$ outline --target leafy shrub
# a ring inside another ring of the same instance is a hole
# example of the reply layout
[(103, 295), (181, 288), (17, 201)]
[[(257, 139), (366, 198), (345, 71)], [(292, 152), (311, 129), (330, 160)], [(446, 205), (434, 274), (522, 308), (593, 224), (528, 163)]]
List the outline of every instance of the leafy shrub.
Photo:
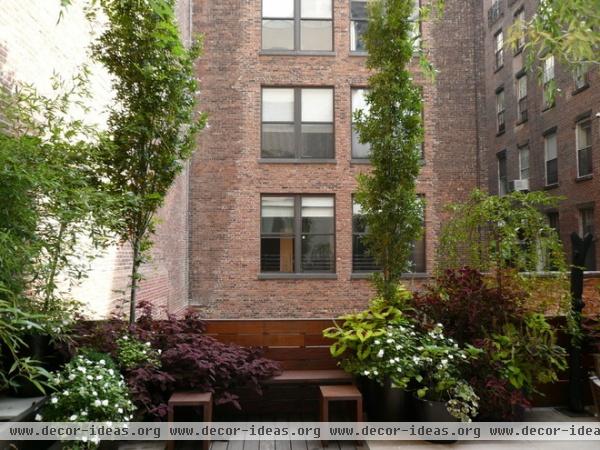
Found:
[(543, 315), (528, 311), (524, 306), (527, 295), (510, 276), (503, 276), (504, 284), (502, 288), (488, 286), (485, 277), (473, 268), (446, 270), (427, 291), (414, 299), (414, 307), (421, 315), (420, 319), (426, 323), (438, 322), (444, 325), (447, 335), (464, 344), (469, 344), (484, 350), (480, 357), (470, 366), (465, 375), (481, 399), (481, 412), (483, 416), (509, 418), (530, 406), (530, 398), (535, 393), (537, 384), (552, 382), (557, 379), (557, 372), (566, 368), (566, 351), (556, 344), (556, 334)]
[(128, 327), (126, 323), (116, 319), (96, 324), (90, 329), (80, 328), (79, 345), (94, 345), (99, 350), (108, 352), (117, 359), (120, 351), (119, 344), (126, 333), (143, 343), (149, 342), (159, 356), (160, 368), (151, 363), (147, 363), (124, 369), (124, 373), (134, 402), (144, 414), (158, 418), (166, 418), (168, 397), (176, 390), (193, 390), (214, 393), (216, 404), (231, 403), (240, 408), (238, 397), (234, 392), (236, 388), (249, 386), (261, 394), (261, 381), (270, 378), (280, 372), (277, 363), (262, 357), (262, 349), (246, 348), (231, 344), (225, 344), (203, 334), (205, 325), (196, 313), (190, 311), (180, 318), (170, 314), (165, 321), (153, 319), (153, 310), (150, 304), (141, 302), (139, 306), (142, 312), (135, 325)]
[[(37, 416), (36, 420), (60, 422), (104, 422), (108, 421), (121, 422), (127, 422), (133, 418), (134, 406), (129, 396), (127, 387), (123, 377), (109, 355), (87, 350), (83, 350), (65, 366), (63, 370), (54, 376), (53, 382), (56, 392), (51, 395), (41, 414)], [(78, 442), (70, 441), (62, 444), (68, 448), (96, 448), (98, 442)]]
[(153, 349), (150, 342), (143, 342), (135, 338), (126, 335), (117, 340), (117, 360), (120, 366), (124, 369), (129, 370), (139, 366), (148, 364), (159, 368), (160, 364), (159, 354), (160, 356), (160, 350)]

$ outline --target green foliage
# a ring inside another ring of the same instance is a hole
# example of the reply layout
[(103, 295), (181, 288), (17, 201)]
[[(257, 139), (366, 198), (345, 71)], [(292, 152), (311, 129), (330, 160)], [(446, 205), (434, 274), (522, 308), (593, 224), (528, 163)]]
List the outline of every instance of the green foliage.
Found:
[[(37, 416), (36, 420), (60, 422), (127, 422), (133, 418), (134, 407), (129, 397), (128, 390), (123, 378), (109, 355), (103, 354), (88, 350), (84, 350), (70, 361), (61, 372), (54, 374), (53, 382), (56, 392), (51, 395), (41, 414)], [(63, 442), (63, 448), (76, 449), (96, 449), (99, 443), (98, 439), (86, 440), (82, 442), (72, 441)]]
[(106, 145), (102, 160), (103, 166), (99, 179), (102, 183), (104, 190), (126, 202), (122, 212), (123, 221), (114, 228), (120, 237), (131, 244), (133, 251), (130, 312), (130, 321), (135, 321), (135, 300), (139, 269), (151, 245), (150, 236), (154, 231), (154, 218), (176, 176), (180, 173), (191, 154), (196, 133), (204, 127), (206, 116), (195, 114), (197, 85), (194, 64), (202, 49), (198, 41), (188, 50), (183, 45), (177, 25), (174, 9), (175, 0), (100, 0), (99, 5), (108, 19), (108, 26), (93, 47), (94, 58), (105, 66), (114, 78), (115, 103), (109, 118), (110, 138)]
[(514, 388), (521, 389), (529, 396), (536, 391), (536, 385), (558, 381), (557, 372), (567, 368), (566, 351), (556, 344), (556, 335), (542, 314), (530, 314), (525, 317), (520, 330), (513, 324), (505, 324), (502, 334), (493, 334), (492, 339), (494, 351), (491, 355), (492, 362), (500, 364), (502, 377), (509, 381)]
[(377, 0), (369, 3), (369, 26), (364, 38), (368, 52), (367, 67), (374, 72), (369, 81), (369, 92), (366, 97), (369, 113), (358, 111), (355, 117), (361, 142), (370, 143), (372, 172), (359, 176), (356, 200), (361, 205), (367, 227), (365, 242), (371, 253), (383, 268), (382, 274), (374, 279), (379, 293), (386, 300), (392, 298), (402, 273), (407, 272), (412, 242), (421, 235), (423, 208), (415, 190), (415, 185), (420, 166), (420, 146), (423, 134), (421, 122), (421, 91), (413, 82), (408, 66), (413, 55), (413, 43), (409, 33), (411, 25), (409, 18), (413, 5), (413, 1), (401, 0)]
[(117, 359), (120, 366), (121, 367), (126, 370), (134, 368), (144, 364), (149, 364), (155, 367), (160, 367), (159, 351), (152, 348), (150, 342), (145, 343), (132, 336), (127, 336), (127, 335), (117, 340)]
[(525, 40), (524, 48), (527, 66), (531, 68), (536, 60), (541, 60), (548, 54), (554, 55), (558, 62), (574, 70), (579, 65), (596, 66), (600, 65), (600, 9), (597, 0), (539, 0), (536, 14), (524, 22), (515, 23), (509, 33), (508, 43), (515, 48), (519, 40)]
[(465, 203), (454, 204), (449, 207), (451, 217), (442, 227), (437, 254), (440, 272), (445, 269), (467, 266), (483, 272), (491, 272), (509, 269), (521, 272), (533, 272), (550, 269), (561, 272), (567, 270), (563, 248), (556, 231), (550, 227), (545, 217), (540, 211), (545, 208), (555, 207), (560, 199), (541, 192), (528, 193), (516, 192), (503, 196), (489, 195), (476, 189)]
[(402, 286), (398, 286), (392, 301), (387, 301), (379, 296), (371, 301), (368, 309), (359, 313), (351, 314), (341, 317), (342, 323), (324, 330), (323, 336), (337, 341), (331, 347), (331, 354), (335, 357), (352, 355), (362, 362), (371, 356), (373, 342), (386, 334), (388, 325), (399, 324), (407, 324), (402, 310), (411, 297), (411, 293)]

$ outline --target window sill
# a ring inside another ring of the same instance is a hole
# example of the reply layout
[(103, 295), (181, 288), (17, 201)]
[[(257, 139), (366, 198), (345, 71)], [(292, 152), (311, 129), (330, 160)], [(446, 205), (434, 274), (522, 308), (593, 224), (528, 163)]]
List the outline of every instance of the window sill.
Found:
[[(352, 272), (350, 278), (352, 280), (367, 280), (372, 278), (374, 272)], [(430, 275), (427, 273), (418, 272), (420, 273), (408, 273), (402, 274), (401, 279), (425, 279), (430, 278)]]
[(494, 74), (497, 73), (503, 69), (504, 65), (502, 65), (500, 66), (496, 68), (495, 67)]
[(360, 57), (368, 57), (368, 52), (364, 51), (350, 51), (349, 54), (349, 56)]
[(522, 46), (518, 48), (517, 48), (515, 52), (513, 53), (513, 57), (515, 57), (519, 55), (523, 52), (523, 48), (525, 47)]
[(561, 185), (558, 182), (557, 183), (549, 184), (550, 185), (545, 185), (543, 189), (546, 190), (551, 190), (559, 187)]
[(553, 109), (555, 105), (553, 103), (552, 105), (544, 107), (541, 112), (543, 113)]
[(505, 134), (506, 130), (505, 129), (500, 131), (499, 130), (496, 134), (496, 137), (498, 137), (504, 134)]
[(338, 275), (334, 273), (258, 273), (258, 280), (336, 280)]
[(526, 118), (516, 122), (516, 126), (519, 126), (524, 124), (528, 122), (528, 119)]
[(350, 164), (365, 165), (370, 165), (371, 163), (370, 159), (366, 158), (353, 158), (350, 160)]
[(336, 51), (306, 51), (284, 50), (259, 50), (259, 56), (325, 56), (327, 57), (336, 56)]
[(275, 158), (261, 158), (257, 160), (259, 164), (337, 164), (337, 159), (291, 159), (283, 158), (279, 159)]
[(593, 174), (589, 174), (585, 175), (576, 177), (575, 182), (578, 182), (576, 183), (587, 181), (593, 179)]
[(583, 91), (587, 90), (589, 88), (589, 84), (587, 83), (582, 86), (573, 90), (571, 94), (573, 96), (577, 95), (578, 94)]

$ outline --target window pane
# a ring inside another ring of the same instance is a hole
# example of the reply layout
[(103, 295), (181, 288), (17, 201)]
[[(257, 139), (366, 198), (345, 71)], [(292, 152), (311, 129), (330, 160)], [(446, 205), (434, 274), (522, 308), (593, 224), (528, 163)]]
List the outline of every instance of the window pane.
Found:
[(520, 174), (520, 179), (528, 179), (529, 177), (529, 149), (527, 148), (522, 148), (519, 152)]
[(355, 0), (351, 2), (351, 19), (368, 19), (367, 4), (367, 0)]
[(351, 51), (366, 51), (366, 46), (363, 37), (366, 32), (368, 25), (368, 21), (352, 21), (350, 33), (351, 33)]
[(334, 272), (334, 236), (310, 235), (302, 235), (302, 272)]
[(326, 51), (332, 51), (332, 24), (331, 20), (301, 20), (301, 50)]
[(552, 135), (547, 136), (545, 140), (545, 144), (546, 160), (551, 160), (557, 158), (557, 147), (556, 134), (552, 134)]
[(321, 234), (329, 234), (334, 233), (334, 223), (333, 219), (334, 215), (334, 201), (332, 197), (302, 197), (302, 233)]
[(261, 272), (275, 272), (290, 273), (294, 272), (294, 239), (290, 237), (284, 237), (280, 238), (274, 237), (263, 237), (261, 240)]
[(294, 197), (269, 197), (262, 197), (261, 218), (262, 234), (277, 233), (293, 233), (294, 229)]
[(425, 242), (424, 239), (420, 239), (414, 243), (411, 255), (410, 267), (410, 271), (416, 273), (424, 273), (426, 270)]
[(262, 0), (263, 17), (278, 18), (294, 18), (294, 0)]
[(354, 234), (353, 237), (353, 255), (352, 268), (353, 272), (372, 272), (381, 270), (381, 267), (377, 264), (375, 259), (369, 252), (363, 240), (363, 236)]
[(315, 18), (332, 19), (332, 7), (331, 0), (301, 0), (301, 18)]
[(371, 149), (369, 143), (360, 143), (359, 138), (358, 132), (353, 127), (352, 132), (352, 157), (358, 159), (364, 159), (369, 158)]
[(357, 111), (362, 110), (366, 114), (368, 114), (368, 105), (366, 101), (366, 97), (367, 89), (352, 89), (352, 107), (353, 115)]
[(263, 122), (294, 122), (294, 89), (268, 88), (262, 89), (262, 118)]
[(587, 121), (581, 123), (577, 125), (577, 149), (581, 149), (585, 148), (592, 145), (591, 138), (591, 121)]
[(301, 157), (306, 158), (329, 159), (334, 158), (333, 125), (329, 124), (302, 124), (302, 150)]
[(295, 158), (295, 129), (293, 124), (262, 124), (262, 158)]
[(518, 98), (520, 99), (526, 96), (527, 96), (527, 77), (524, 75), (518, 79)]
[(302, 89), (302, 122), (333, 122), (333, 89)]
[(588, 175), (592, 173), (592, 157), (591, 148), (587, 148), (578, 151), (578, 176), (584, 176)]
[(262, 48), (266, 50), (294, 50), (294, 20), (263, 20), (262, 27)]
[(547, 179), (546, 181), (548, 185), (558, 183), (558, 163), (557, 159), (554, 159), (547, 161), (546, 165), (547, 173)]

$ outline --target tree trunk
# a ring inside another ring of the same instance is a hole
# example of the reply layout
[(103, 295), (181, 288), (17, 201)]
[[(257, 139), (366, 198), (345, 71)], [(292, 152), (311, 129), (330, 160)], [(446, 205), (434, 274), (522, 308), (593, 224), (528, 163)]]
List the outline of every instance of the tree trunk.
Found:
[(48, 311), (50, 304), (50, 300), (55, 289), (55, 285), (54, 281), (56, 277), (58, 264), (58, 260), (60, 256), (63, 237), (65, 229), (65, 225), (62, 221), (59, 228), (59, 231), (54, 249), (54, 254), (51, 261), (51, 269), (46, 284), (44, 302), (44, 311)]
[(138, 275), (140, 263), (139, 255), (140, 249), (140, 242), (137, 238), (132, 244), (133, 254), (133, 259), (131, 277), (130, 305), (130, 310), (129, 321), (130, 325), (134, 325), (136, 318), (136, 301), (138, 285)]

